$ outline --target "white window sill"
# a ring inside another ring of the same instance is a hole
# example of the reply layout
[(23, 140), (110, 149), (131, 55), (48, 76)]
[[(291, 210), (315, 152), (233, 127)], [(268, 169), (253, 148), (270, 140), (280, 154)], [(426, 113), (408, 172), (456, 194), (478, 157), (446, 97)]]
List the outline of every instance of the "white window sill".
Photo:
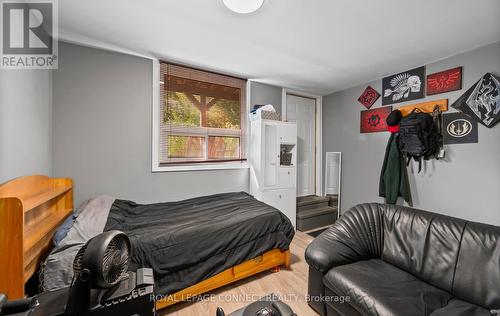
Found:
[(153, 173), (160, 172), (179, 172), (192, 171), (215, 170), (219, 170), (242, 169), (249, 169), (249, 165), (248, 162), (230, 162), (226, 163), (222, 162), (222, 163), (192, 164), (179, 165), (165, 166), (153, 166), (152, 171)]

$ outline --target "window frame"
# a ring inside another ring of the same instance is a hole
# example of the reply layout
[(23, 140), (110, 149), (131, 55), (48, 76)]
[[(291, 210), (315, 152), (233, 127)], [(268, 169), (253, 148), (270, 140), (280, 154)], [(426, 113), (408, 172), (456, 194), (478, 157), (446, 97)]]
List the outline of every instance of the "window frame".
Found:
[[(162, 61), (154, 59), (152, 67), (152, 86), (153, 84), (152, 94), (152, 172), (188, 171), (209, 170), (249, 169), (249, 163), (244, 159), (221, 161), (217, 160), (199, 161), (191, 162), (187, 161), (166, 163), (160, 163), (160, 143), (162, 130), (160, 122), (162, 115), (161, 93), (162, 85), (162, 79), (160, 73), (160, 65)], [(250, 122), (247, 115), (246, 122), (241, 131), (243, 135), (240, 138), (240, 142), (245, 142), (246, 146), (243, 147), (243, 157), (248, 157), (248, 146), (249, 142)], [(247, 80), (245, 88), (245, 109), (244, 114), (249, 113), (250, 99), (250, 81)]]

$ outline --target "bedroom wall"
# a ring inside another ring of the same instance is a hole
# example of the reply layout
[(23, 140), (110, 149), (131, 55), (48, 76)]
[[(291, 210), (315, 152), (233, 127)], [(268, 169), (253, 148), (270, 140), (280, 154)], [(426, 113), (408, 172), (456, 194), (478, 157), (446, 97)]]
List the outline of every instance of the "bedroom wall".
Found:
[(52, 175), (52, 147), (51, 143), (52, 131), (52, 76), (50, 70), (0, 70), (0, 184), (16, 177), (33, 174)]
[(252, 81), (250, 84), (251, 93), (250, 96), (250, 106), (272, 104), (275, 108), (278, 113), (281, 113), (282, 107), (282, 88), (280, 87), (274, 86)]
[[(433, 160), (426, 163), (422, 173), (409, 172), (411, 188), (415, 207), (481, 222), (500, 225), (500, 124), (489, 129), (479, 124), (479, 144), (447, 145), (447, 159), (438, 161)], [(383, 157), (389, 133), (359, 134), (359, 116), (364, 107), (356, 100), (368, 84), (381, 92), (381, 79), (363, 85), (329, 95), (323, 98), (323, 151), (339, 151), (343, 152), (342, 191), (342, 207), (343, 211), (359, 203), (383, 200), (378, 197), (378, 184)], [(463, 66), (463, 90), (429, 97), (411, 102), (396, 104), (396, 106), (444, 98), (448, 98), (451, 104), (486, 72), (500, 73), (500, 42), (429, 64), (425, 69), (428, 74), (458, 66)], [(380, 98), (373, 107), (381, 106)]]
[(175, 200), (214, 193), (234, 191), (248, 191), (248, 169), (204, 171), (151, 173), (151, 143), (152, 63), (149, 59), (65, 43), (61, 43), (59, 69), (53, 72), (53, 136), (54, 176), (72, 177), (75, 182), (75, 205), (79, 205), (84, 200), (100, 194), (105, 194), (142, 203)]

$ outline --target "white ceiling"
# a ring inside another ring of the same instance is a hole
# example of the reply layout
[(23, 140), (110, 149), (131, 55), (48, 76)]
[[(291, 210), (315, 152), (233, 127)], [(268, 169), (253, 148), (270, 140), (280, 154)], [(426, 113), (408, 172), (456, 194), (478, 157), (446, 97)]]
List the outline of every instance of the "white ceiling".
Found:
[(251, 15), (240, 15), (227, 10), (219, 0), (62, 0), (59, 3), (60, 35), (62, 39), (75, 42), (98, 42), (154, 57), (190, 65), (313, 93), (325, 94), (370, 81), (385, 75), (422, 65), (500, 40), (500, 0), (266, 0), (262, 9)]

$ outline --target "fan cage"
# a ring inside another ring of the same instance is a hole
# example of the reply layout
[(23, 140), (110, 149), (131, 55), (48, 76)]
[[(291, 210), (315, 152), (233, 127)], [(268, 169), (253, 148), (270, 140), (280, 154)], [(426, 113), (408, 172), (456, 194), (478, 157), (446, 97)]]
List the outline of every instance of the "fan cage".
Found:
[(73, 262), (73, 269), (74, 275), (79, 275), (82, 269), (83, 256), (85, 252), (88, 245), (88, 243), (87, 243), (83, 245), (77, 253)]
[(120, 278), (128, 269), (129, 247), (128, 238), (124, 235), (116, 235), (110, 242), (105, 251), (103, 256), (102, 269), (102, 273), (104, 280), (110, 284), (117, 282)]

